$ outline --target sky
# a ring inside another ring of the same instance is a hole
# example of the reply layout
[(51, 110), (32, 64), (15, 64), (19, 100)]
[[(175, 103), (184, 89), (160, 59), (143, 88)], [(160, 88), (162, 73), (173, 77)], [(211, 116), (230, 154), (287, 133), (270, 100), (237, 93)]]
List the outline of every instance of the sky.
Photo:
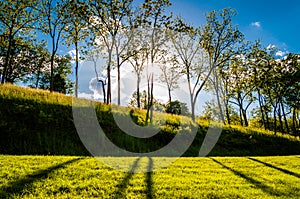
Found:
[(223, 0), (171, 0), (172, 4), (172, 8), (170, 9), (175, 15), (179, 15), (188, 21), (197, 26), (205, 23), (205, 14), (210, 11), (229, 7), (234, 9), (237, 11), (237, 15), (233, 19), (233, 23), (238, 26), (240, 31), (244, 33), (246, 39), (253, 41), (258, 39), (262, 39), (262, 44), (267, 47), (269, 44), (277, 46), (283, 53), (291, 52), (294, 53), (300, 53), (300, 14), (299, 16), (300, 8), (300, 0), (288, 0), (284, 1), (280, 0)]
[[(253, 0), (252, 1), (242, 0), (171, 0), (172, 6), (168, 9), (175, 15), (179, 15), (189, 23), (198, 26), (205, 23), (205, 16), (207, 12), (214, 10), (219, 10), (223, 8), (231, 8), (236, 9), (237, 14), (233, 19), (233, 24), (238, 26), (239, 30), (245, 35), (246, 40), (254, 41), (261, 38), (263, 46), (276, 46), (279, 50), (277, 55), (283, 56), (290, 52), (295, 53), (300, 53), (300, 38), (298, 32), (300, 32), (300, 17), (297, 15), (300, 10), (300, 1), (295, 0), (285, 1), (275, 1), (267, 0), (263, 1)], [(101, 100), (101, 86), (96, 82), (93, 63), (85, 61), (81, 64), (79, 74), (79, 97)], [(127, 106), (129, 100), (136, 88), (136, 78), (130, 65), (121, 68), (121, 105)], [(184, 79), (181, 79), (180, 88), (173, 92), (173, 98), (185, 102), (190, 106), (189, 99), (188, 88)], [(165, 85), (161, 82), (155, 81), (154, 97), (162, 102), (166, 102), (168, 98)], [(199, 113), (203, 111), (204, 102), (213, 97), (208, 94), (201, 91), (195, 111)], [(117, 88), (116, 77), (117, 75), (115, 69), (112, 72), (112, 89), (113, 103), (116, 103), (116, 92)], [(141, 90), (147, 90), (146, 82), (141, 81)]]

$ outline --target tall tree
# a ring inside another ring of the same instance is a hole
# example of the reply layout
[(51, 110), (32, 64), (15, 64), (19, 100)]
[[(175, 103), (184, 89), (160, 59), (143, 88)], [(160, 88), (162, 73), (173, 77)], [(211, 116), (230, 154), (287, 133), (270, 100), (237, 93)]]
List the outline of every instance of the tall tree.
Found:
[(121, 29), (121, 25), (124, 21), (126, 17), (130, 15), (130, 7), (133, 0), (100, 0), (102, 1), (94, 0), (89, 1), (88, 14), (88, 19), (87, 21), (90, 25), (95, 36), (95, 39), (99, 40), (105, 44), (108, 59), (107, 60), (107, 69), (106, 67), (107, 75), (107, 103), (111, 103), (111, 71), (113, 63), (113, 55), (116, 43), (116, 38)]
[(128, 61), (130, 57), (134, 56), (137, 52), (132, 50), (131, 47), (133, 47), (129, 44), (132, 42), (133, 38), (135, 35), (136, 31), (140, 30), (136, 30), (138, 21), (138, 15), (139, 17), (138, 11), (134, 11), (132, 7), (127, 13), (127, 16), (122, 20), (124, 21), (120, 24), (120, 28), (117, 35), (116, 34), (115, 51), (115, 64), (117, 68), (117, 102), (119, 106), (121, 103), (121, 69), (122, 65)]
[(43, 18), (43, 19), (40, 24), (40, 28), (43, 32), (45, 34), (49, 36), (50, 38), (51, 47), (50, 72), (50, 92), (52, 92), (54, 88), (54, 60), (56, 55), (62, 38), (62, 34), (66, 27), (65, 18), (64, 11), (65, 13), (66, 4), (52, 0), (42, 0), (40, 4), (40, 11)]
[(178, 61), (182, 68), (181, 70), (186, 76), (189, 90), (191, 107), (192, 119), (195, 120), (195, 107), (197, 98), (205, 83), (204, 81), (202, 82), (203, 77), (211, 74), (207, 74), (208, 68), (206, 53), (200, 45), (201, 40), (200, 33), (199, 29), (195, 29), (185, 24), (182, 20), (177, 20), (179, 21), (175, 21), (174, 25), (172, 26), (169, 34), (172, 42), (172, 45), (176, 52), (175, 53), (179, 60)]
[(79, 0), (69, 0), (69, 2), (66, 6), (66, 12), (62, 13), (65, 15), (65, 20), (66, 26), (65, 30), (67, 34), (66, 35), (66, 43), (69, 45), (67, 46), (74, 45), (75, 51), (75, 97), (78, 97), (78, 77), (79, 59), (80, 42), (84, 41), (85, 39), (88, 35), (87, 26), (85, 22), (85, 19), (83, 15), (85, 8), (85, 3)]
[(133, 68), (137, 78), (137, 82), (136, 84), (137, 88), (136, 92), (137, 96), (137, 107), (141, 109), (140, 88), (140, 84), (143, 72), (144, 72), (148, 58), (149, 54), (149, 50), (147, 42), (143, 40), (144, 36), (144, 32), (145, 33), (143, 29), (138, 29), (135, 31), (135, 35), (132, 39), (129, 45), (129, 49), (127, 53), (128, 53), (133, 56), (129, 56), (128, 60), (130, 64), (131, 64)]
[(243, 38), (244, 38), (243, 34), (239, 31), (237, 27), (232, 25), (232, 19), (236, 14), (235, 10), (225, 8), (219, 11), (214, 10), (214, 11), (208, 13), (206, 17), (206, 24), (202, 31), (202, 36), (201, 45), (206, 51), (208, 55), (209, 63), (209, 69), (208, 74), (203, 82), (205, 84), (209, 77), (213, 74), (214, 76), (214, 85), (218, 104), (220, 111), (222, 121), (225, 123), (225, 119), (222, 108), (221, 104), (221, 100), (219, 90), (219, 81), (220, 76), (219, 72), (222, 68), (231, 58), (237, 54), (237, 45), (242, 42)]
[[(291, 129), (292, 129), (294, 135), (299, 136), (300, 120), (299, 121), (300, 107), (300, 91), (299, 93), (300, 87), (300, 55), (298, 54), (289, 54), (287, 57), (282, 60), (285, 66), (287, 73), (284, 78), (289, 84), (289, 86), (284, 88), (286, 88), (286, 93), (284, 97), (285, 104), (289, 107), (290, 107), (290, 111), (292, 115), (291, 117), (292, 121)], [(288, 129), (288, 125), (286, 125), (287, 127)]]
[(31, 36), (30, 31), (33, 29), (34, 23), (37, 19), (37, 14), (35, 8), (39, 1), (29, 0), (31, 1), (25, 0), (20, 0), (16, 1), (12, 0), (0, 1), (0, 27), (1, 43), (8, 47), (5, 50), (3, 68), (1, 72), (2, 76), (1, 83), (8, 81), (11, 81), (7, 77), (7, 72), (12, 66), (12, 50), (15, 44), (15, 38), (20, 37), (20, 33), (23, 32), (22, 36), (25, 37), (25, 34), (28, 38), (28, 35)]
[(160, 81), (166, 83), (168, 91), (169, 99), (169, 103), (171, 103), (172, 99), (172, 97), (171, 92), (175, 89), (179, 87), (178, 82), (182, 74), (180, 70), (179, 64), (177, 59), (175, 55), (169, 58), (167, 57), (165, 61), (160, 65), (160, 68), (162, 73), (160, 77)]
[[(11, 66), (8, 69), (6, 73), (6, 78), (10, 83), (21, 82), (26, 80), (30, 76), (38, 70), (42, 68), (45, 58), (45, 54), (46, 50), (43, 42), (39, 43), (34, 43), (34, 41), (26, 40), (20, 37), (21, 38), (14, 38), (14, 44), (11, 49), (11, 53), (10, 62)], [(1, 58), (5, 57), (5, 52), (8, 46), (0, 46), (0, 56)], [(0, 63), (2, 65), (1, 60)]]
[(29, 62), (34, 66), (30, 66), (33, 70), (27, 74), (23, 80), (23, 83), (28, 86), (34, 88), (40, 88), (40, 85), (42, 77), (48, 72), (48, 68), (50, 68), (50, 52), (46, 49), (46, 45), (44, 41), (43, 43), (42, 43), (34, 48), (33, 54), (31, 58), (33, 61), (33, 63)]
[(231, 83), (230, 88), (229, 95), (232, 100), (229, 101), (234, 104), (238, 107), (240, 115), (240, 124), (245, 126), (249, 125), (247, 117), (247, 111), (249, 107), (254, 101), (255, 99), (253, 95), (254, 90), (254, 86), (251, 81), (251, 70), (249, 70), (248, 66), (249, 64), (247, 60), (245, 59), (244, 55), (239, 55), (241, 56), (236, 56), (234, 60), (231, 61), (230, 68), (228, 72), (230, 75), (229, 80)]
[[(148, 44), (149, 54), (149, 58), (151, 65), (158, 62), (162, 56), (165, 49), (165, 44), (167, 40), (166, 33), (165, 35), (166, 30), (166, 26), (170, 23), (171, 15), (169, 14), (165, 14), (167, 6), (171, 6), (171, 2), (168, 0), (145, 0), (141, 7), (141, 14), (138, 19), (138, 26), (144, 29), (147, 34), (146, 34), (144, 39), (146, 40)], [(153, 108), (151, 108), (153, 104), (153, 89), (154, 91), (153, 84), (153, 73), (148, 74), (148, 61), (147, 64), (147, 74), (148, 96), (148, 103), (146, 117), (146, 122), (147, 124), (150, 117), (150, 123), (152, 123)]]

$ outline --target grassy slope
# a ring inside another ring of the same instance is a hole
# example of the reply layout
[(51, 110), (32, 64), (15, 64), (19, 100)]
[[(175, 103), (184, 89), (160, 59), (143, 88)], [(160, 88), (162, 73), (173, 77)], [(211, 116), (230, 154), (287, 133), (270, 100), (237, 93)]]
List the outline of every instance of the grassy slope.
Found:
[[(300, 156), (273, 157), (231, 157), (193, 158), (180, 158), (176, 162), (165, 168), (153, 172), (145, 173), (128, 173), (115, 170), (90, 157), (48, 156), (0, 156), (0, 198), (276, 198), (300, 198)], [(164, 158), (156, 158), (152, 159), (144, 158), (138, 160), (135, 158), (127, 158), (127, 160), (132, 162), (132, 170), (136, 169), (141, 166), (152, 166)]]
[[(74, 126), (72, 115), (72, 98), (67, 96), (62, 95), (45, 91), (38, 91), (34, 89), (27, 89), (10, 85), (0, 85), (0, 154), (44, 154), (63, 155), (89, 155), (79, 139)], [(234, 156), (257, 155), (295, 155), (299, 154), (300, 148), (300, 140), (292, 137), (283, 135), (275, 136), (270, 132), (266, 132), (262, 130), (235, 126), (224, 128), (221, 136), (216, 146), (210, 154), (213, 156)], [(161, 124), (161, 118), (166, 115), (158, 114), (154, 123), (162, 127), (162, 131), (150, 139), (140, 139), (134, 138), (120, 131), (114, 121), (112, 114), (112, 107), (99, 103), (95, 104), (99, 122), (109, 138), (117, 145), (128, 150), (136, 152), (143, 152), (152, 151), (161, 148), (173, 138), (175, 133), (182, 129), (179, 127), (180, 119), (178, 116), (167, 115), (167, 123)], [(200, 121), (201, 128), (198, 131), (196, 138), (190, 148), (184, 155), (187, 156), (197, 156), (208, 126), (208, 121)], [(131, 115), (137, 123), (142, 124), (144, 121), (145, 112), (141, 110), (134, 110)], [(188, 132), (190, 120), (185, 117), (182, 122), (184, 130)], [(121, 115), (128, 114), (129, 110), (125, 108), (118, 108), (114, 111)]]

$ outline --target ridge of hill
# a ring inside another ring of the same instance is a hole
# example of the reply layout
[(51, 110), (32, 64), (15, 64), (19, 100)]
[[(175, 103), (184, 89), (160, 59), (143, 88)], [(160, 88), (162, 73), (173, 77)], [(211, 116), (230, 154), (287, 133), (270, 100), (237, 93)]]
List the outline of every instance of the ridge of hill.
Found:
[[(46, 91), (21, 87), (8, 84), (0, 85), (0, 154), (53, 155), (91, 155), (82, 143), (76, 130), (73, 119), (72, 110), (72, 97)], [(99, 123), (109, 139), (118, 146), (129, 151), (141, 153), (157, 150), (169, 143), (178, 132), (183, 133), (188, 133), (192, 127), (198, 127), (198, 124), (192, 124), (189, 118), (169, 114), (157, 113), (156, 118), (153, 125), (161, 128), (160, 132), (154, 136), (148, 139), (132, 137), (121, 131), (114, 119), (112, 112), (121, 115), (130, 115), (134, 122), (140, 125), (145, 124), (145, 111), (143, 110), (121, 107), (107, 105), (100, 102), (94, 102), (95, 108)], [(233, 126), (225, 126), (219, 139), (216, 145), (208, 156), (258, 156), (281, 155), (297, 155), (300, 151), (300, 143), (299, 139), (286, 135), (275, 135), (271, 132), (266, 131), (249, 127)], [(196, 136), (193, 142), (183, 156), (198, 156), (199, 150), (206, 134), (209, 125), (209, 121), (198, 120), (199, 128)], [(162, 124), (162, 118), (167, 119)]]

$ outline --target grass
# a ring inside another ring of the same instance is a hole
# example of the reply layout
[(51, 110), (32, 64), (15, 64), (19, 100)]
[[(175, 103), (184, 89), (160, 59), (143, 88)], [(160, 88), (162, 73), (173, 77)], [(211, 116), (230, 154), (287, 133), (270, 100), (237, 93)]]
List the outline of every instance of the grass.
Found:
[(131, 172), (124, 172), (112, 169), (96, 159), (91, 157), (78, 156), (74, 157), (66, 156), (14, 156), (0, 155), (0, 198), (300, 198), (300, 156), (247, 157), (221, 157), (199, 158), (183, 158), (177, 159), (174, 163), (167, 167), (152, 172), (144, 173), (132, 173), (142, 167), (146, 167), (150, 168), (170, 158), (125, 158), (130, 164), (129, 168)]
[[(74, 124), (72, 112), (72, 97), (56, 93), (51, 93), (47, 91), (25, 88), (8, 84), (0, 85), (0, 154), (23, 155), (70, 155), (85, 156), (90, 155), (83, 145), (78, 135)], [(145, 124), (145, 110), (133, 109), (113, 105), (111, 106), (98, 102), (93, 102), (99, 123), (109, 139), (118, 146), (128, 151), (141, 153), (158, 150), (170, 142), (179, 131), (183, 135), (188, 134), (196, 123), (192, 123), (190, 118), (155, 112), (153, 126), (161, 128), (161, 131), (151, 138), (136, 138), (125, 133), (121, 130), (114, 120), (113, 113), (122, 117), (127, 116), (131, 117), (133, 121), (142, 126)], [(218, 142), (209, 155), (212, 156), (237, 156), (298, 155), (300, 150), (300, 143), (299, 139), (288, 135), (283, 135), (250, 127), (232, 126), (225, 126)], [(183, 156), (198, 156), (199, 150), (206, 134), (210, 121), (198, 120), (200, 127), (193, 143)], [(84, 105), (87, 100), (82, 100), (82, 109), (84, 112)]]

